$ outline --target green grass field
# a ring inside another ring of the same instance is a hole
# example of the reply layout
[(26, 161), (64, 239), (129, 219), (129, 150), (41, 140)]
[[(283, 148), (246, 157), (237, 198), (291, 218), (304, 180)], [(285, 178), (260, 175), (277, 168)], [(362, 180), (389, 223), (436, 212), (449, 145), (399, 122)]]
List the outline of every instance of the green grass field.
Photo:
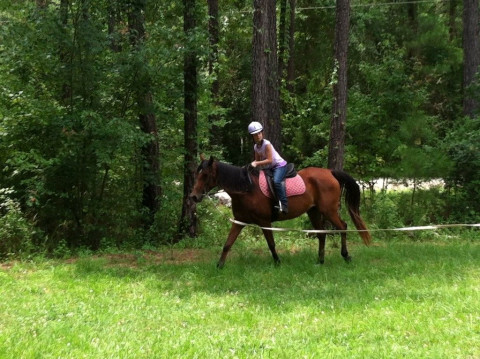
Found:
[(215, 267), (221, 247), (209, 249), (179, 249), (84, 257), (60, 261), (41, 260), (0, 264), (0, 358), (322, 358), (480, 358), (480, 240), (465, 239), (468, 235), (443, 237), (427, 241), (377, 241), (372, 247), (363, 247), (356, 238), (349, 246), (354, 262), (346, 264), (329, 239), (325, 265), (316, 265), (316, 242), (309, 239), (286, 248), (286, 242), (279, 241), (282, 266), (274, 266), (266, 245), (235, 244), (223, 271)]

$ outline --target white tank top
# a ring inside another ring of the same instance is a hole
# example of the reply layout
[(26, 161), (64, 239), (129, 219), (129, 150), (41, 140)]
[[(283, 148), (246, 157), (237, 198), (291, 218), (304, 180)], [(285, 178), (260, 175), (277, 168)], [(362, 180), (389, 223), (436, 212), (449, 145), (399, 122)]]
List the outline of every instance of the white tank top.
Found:
[(260, 146), (256, 144), (254, 146), (254, 151), (260, 156), (260, 160), (264, 160), (267, 158), (266, 155), (266, 149), (267, 145), (271, 144), (272, 155), (272, 163), (266, 168), (273, 168), (285, 166), (287, 163), (274, 148), (270, 141), (263, 139), (261, 144)]

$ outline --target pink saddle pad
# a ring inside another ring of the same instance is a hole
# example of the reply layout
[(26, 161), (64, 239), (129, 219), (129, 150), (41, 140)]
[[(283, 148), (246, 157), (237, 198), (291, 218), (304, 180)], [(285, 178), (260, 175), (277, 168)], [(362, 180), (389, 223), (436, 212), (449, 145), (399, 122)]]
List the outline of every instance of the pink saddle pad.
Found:
[[(306, 188), (303, 179), (297, 174), (295, 177), (286, 179), (286, 191), (287, 197), (299, 195), (305, 193)], [(266, 197), (272, 198), (265, 175), (264, 171), (260, 171), (259, 180), (259, 185), (262, 192)]]

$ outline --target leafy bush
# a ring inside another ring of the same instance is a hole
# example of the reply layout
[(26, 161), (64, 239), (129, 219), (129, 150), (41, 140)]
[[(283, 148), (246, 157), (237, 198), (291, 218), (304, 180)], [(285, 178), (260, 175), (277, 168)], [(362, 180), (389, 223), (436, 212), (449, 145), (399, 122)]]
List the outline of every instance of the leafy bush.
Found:
[[(478, 213), (473, 208), (465, 207), (466, 199), (462, 196), (455, 192), (436, 187), (426, 189), (417, 189), (414, 191), (410, 189), (402, 191), (383, 191), (365, 196), (364, 204), (361, 209), (362, 217), (363, 215), (370, 229), (376, 228), (387, 229), (409, 226), (419, 226), (437, 224), (460, 223), (476, 223), (478, 220)], [(380, 232), (374, 236), (382, 238), (388, 233), (388, 237), (397, 236), (401, 236), (407, 234), (412, 238), (418, 239), (431, 238), (430, 232)]]
[(362, 210), (367, 212), (365, 216), (372, 225), (369, 226), (383, 229), (386, 228), (394, 228), (403, 226), (403, 222), (398, 212), (398, 205), (396, 196), (383, 191), (367, 199), (368, 206)]
[(218, 200), (214, 199), (205, 199), (202, 203), (197, 205), (197, 212), (199, 223), (199, 235), (196, 241), (196, 246), (201, 247), (208, 247), (213, 246), (217, 247), (223, 245), (229, 232), (231, 225), (230, 218), (234, 218), (230, 208), (225, 206), (219, 205)]
[(449, 210), (456, 220), (460, 220), (464, 218), (468, 218), (474, 220), (478, 220), (478, 213), (480, 213), (480, 118), (466, 118), (463, 121), (459, 121), (458, 125), (449, 133), (444, 141), (444, 145), (451, 159), (456, 164), (447, 181), (448, 186), (452, 191), (451, 201)]
[(33, 249), (32, 239), (35, 232), (32, 223), (27, 220), (23, 215), (20, 208), (20, 204), (8, 197), (13, 192), (8, 189), (0, 189), (0, 259), (14, 255), (25, 255), (31, 253)]

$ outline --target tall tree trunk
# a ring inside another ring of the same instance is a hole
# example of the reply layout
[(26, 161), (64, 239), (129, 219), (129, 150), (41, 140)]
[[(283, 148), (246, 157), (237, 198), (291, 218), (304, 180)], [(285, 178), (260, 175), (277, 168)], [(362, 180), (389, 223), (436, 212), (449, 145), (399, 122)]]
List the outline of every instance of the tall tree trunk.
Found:
[(117, 11), (116, 0), (107, 0), (108, 24), (108, 34), (110, 38), (110, 47), (113, 52), (119, 52), (121, 51), (121, 47), (120, 47), (116, 38), (117, 32), (116, 33), (117, 21)]
[(334, 73), (336, 73), (336, 79), (333, 86), (333, 110), (331, 122), (328, 161), (328, 167), (332, 169), (343, 169), (344, 159), (344, 151), (346, 127), (347, 101), (347, 61), (348, 43), (350, 4), (350, 0), (337, 0), (336, 5), (335, 45), (334, 48)]
[(290, 8), (290, 12), (289, 35), (289, 53), (287, 69), (287, 90), (292, 94), (294, 90), (295, 74), (295, 25), (296, 16), (295, 18), (296, 0), (289, 0)]
[(449, 9), (448, 13), (449, 23), (449, 37), (451, 41), (455, 39), (457, 35), (458, 32), (456, 23), (457, 17), (457, 10), (459, 2), (459, 0), (452, 0), (448, 2)]
[(139, 57), (136, 64), (137, 68), (137, 72), (135, 80), (136, 100), (139, 111), (139, 120), (141, 130), (152, 138), (142, 148), (142, 156), (144, 164), (143, 169), (143, 197), (142, 204), (148, 209), (149, 213), (145, 223), (146, 227), (152, 226), (155, 214), (159, 207), (159, 200), (161, 193), (161, 188), (159, 184), (160, 163), (159, 152), (159, 145), (156, 118), (154, 111), (151, 79), (145, 67), (148, 62), (141, 54), (143, 50), (145, 35), (145, 21), (144, 17), (145, 9), (145, 2), (132, 0), (130, 1), (128, 14), (129, 34), (135, 55)]
[[(412, 38), (416, 38), (418, 31), (418, 23), (417, 4), (413, 3), (408, 3), (407, 6), (407, 17), (409, 25), (409, 29), (411, 30), (412, 34)], [(418, 56), (419, 51), (418, 46), (409, 46), (407, 52), (407, 56), (409, 60), (413, 60), (415, 63), (414, 59)]]
[[(187, 47), (184, 56), (184, 135), (185, 146), (184, 167), (184, 192), (180, 228), (180, 235), (187, 234), (191, 237), (197, 236), (197, 227), (196, 204), (189, 197), (194, 185), (195, 172), (197, 164), (197, 82), (197, 56), (195, 48), (186, 45)], [(184, 30), (186, 42), (192, 44), (187, 38), (192, 37), (196, 27), (196, 0), (184, 0)]]
[(278, 45), (279, 43), (278, 60), (278, 76), (280, 83), (283, 77), (283, 73), (285, 60), (286, 42), (286, 28), (287, 6), (287, 0), (280, 0), (280, 15), (279, 34)]
[(210, 49), (208, 65), (208, 71), (209, 75), (214, 75), (215, 77), (212, 83), (212, 94), (218, 97), (219, 87), (219, 83), (216, 77), (218, 73), (217, 69), (215, 67), (218, 61), (218, 54), (219, 32), (219, 15), (218, 0), (208, 0), (208, 6), (209, 20), (208, 24), (209, 34), (209, 41)]
[(469, 93), (469, 86), (475, 81), (475, 77), (477, 73), (480, 62), (479, 49), (479, 0), (464, 0), (463, 21), (463, 40), (464, 62), (464, 72), (463, 76), (464, 96), (463, 107), (464, 115), (472, 117), (478, 112), (478, 102), (475, 95)]
[[(59, 47), (59, 53), (60, 61), (65, 69), (65, 80), (62, 86), (62, 92), (61, 96), (63, 104), (66, 106), (71, 105), (72, 97), (72, 91), (71, 76), (69, 73), (71, 70), (71, 56), (70, 51), (66, 46), (67, 41), (62, 41)], [(70, 0), (61, 0), (59, 9), (60, 15), (60, 23), (63, 28), (63, 33), (66, 37), (67, 32), (68, 18), (69, 4)]]
[(407, 9), (408, 17), (410, 24), (410, 26), (416, 34), (417, 31), (418, 25), (417, 17), (418, 19), (417, 10), (417, 4), (413, 3), (408, 3), (407, 5)]
[(37, 8), (41, 9), (45, 9), (48, 6), (49, 2), (48, 0), (35, 0), (35, 2), (37, 6)]
[(275, 0), (254, 0), (253, 31), (253, 45), (252, 96), (252, 119), (263, 124), (266, 138), (271, 141), (274, 146), (277, 150), (281, 151), (281, 136), (280, 105), (278, 81), (278, 68), (276, 36), (276, 13)]
[[(210, 48), (208, 64), (208, 70), (209, 76), (213, 77), (211, 84), (211, 97), (212, 103), (215, 107), (219, 106), (219, 96), (218, 61), (219, 28), (219, 15), (218, 0), (208, 0), (208, 6), (209, 20), (208, 24), (209, 34), (209, 42)], [(217, 125), (220, 116), (212, 113), (209, 117), (209, 122), (211, 126), (210, 137), (210, 144), (222, 143), (222, 130)]]

